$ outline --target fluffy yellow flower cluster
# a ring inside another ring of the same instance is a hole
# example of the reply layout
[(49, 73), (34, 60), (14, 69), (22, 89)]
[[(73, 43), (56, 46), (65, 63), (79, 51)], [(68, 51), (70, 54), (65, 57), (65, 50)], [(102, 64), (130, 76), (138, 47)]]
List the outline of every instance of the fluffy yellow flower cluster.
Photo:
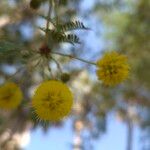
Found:
[(69, 114), (71, 110), (73, 102), (73, 96), (71, 92), (67, 86), (63, 83), (59, 81), (52, 80), (50, 81), (46, 81), (41, 84), (37, 89), (34, 96), (32, 101), (32, 105), (35, 110), (36, 113), (39, 118), (39, 119), (47, 121), (58, 121), (60, 120)]
[(128, 77), (129, 71), (129, 63), (128, 65), (127, 60), (126, 56), (125, 56), (113, 51), (114, 52), (109, 52), (105, 53), (103, 57), (97, 61), (97, 66), (98, 68), (97, 73), (98, 79), (102, 81), (105, 85), (112, 86), (116, 85), (120, 83)]
[(19, 107), (17, 106), (21, 103), (22, 97), (23, 99), (22, 93), (20, 89), (15, 83), (11, 82), (8, 82), (4, 84), (5, 85), (0, 86), (0, 108), (5, 109), (13, 109)]

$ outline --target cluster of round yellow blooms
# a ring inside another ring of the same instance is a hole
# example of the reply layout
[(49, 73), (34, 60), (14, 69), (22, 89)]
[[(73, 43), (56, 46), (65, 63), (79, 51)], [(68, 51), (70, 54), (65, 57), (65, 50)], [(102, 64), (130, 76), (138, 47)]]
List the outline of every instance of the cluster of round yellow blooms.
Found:
[(32, 105), (35, 110), (35, 112), (39, 118), (40, 119), (46, 121), (58, 121), (62, 119), (70, 113), (73, 103), (73, 96), (71, 92), (67, 86), (63, 83), (59, 81), (51, 80), (50, 81), (46, 81), (42, 83), (41, 84), (37, 89), (33, 97), (32, 101)]
[(17, 85), (18, 84), (16, 84), (12, 82), (8, 82), (4, 84), (5, 85), (0, 86), (0, 108), (5, 109), (13, 109), (18, 107), (21, 102), (21, 101), (23, 97), (22, 93), (20, 89)]
[(127, 61), (127, 57), (126, 56), (113, 51), (111, 52), (109, 52), (105, 53), (103, 57), (97, 61), (97, 66), (98, 68), (97, 73), (98, 79), (102, 81), (105, 85), (112, 86), (116, 85), (120, 83), (125, 80), (128, 76), (129, 72), (129, 65)]

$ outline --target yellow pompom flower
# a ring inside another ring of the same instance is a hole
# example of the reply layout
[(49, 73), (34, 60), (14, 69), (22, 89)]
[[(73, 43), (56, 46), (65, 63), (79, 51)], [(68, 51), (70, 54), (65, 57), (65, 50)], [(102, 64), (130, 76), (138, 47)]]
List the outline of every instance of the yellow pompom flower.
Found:
[(6, 84), (0, 86), (0, 108), (7, 109), (12, 109), (17, 108), (19, 104), (20, 104), (23, 97), (22, 93), (20, 89), (17, 85), (18, 84), (16, 84), (12, 82), (9, 82), (5, 83)]
[(70, 113), (73, 103), (73, 96), (71, 92), (67, 86), (63, 83), (59, 81), (51, 80), (50, 81), (46, 81), (41, 84), (37, 89), (33, 97), (32, 101), (32, 105), (35, 110), (35, 112), (39, 118), (40, 119), (46, 121), (58, 121), (62, 119)]
[(125, 80), (128, 76), (129, 72), (129, 65), (127, 61), (127, 57), (126, 56), (113, 51), (111, 52), (109, 52), (105, 53), (103, 57), (97, 61), (97, 66), (98, 68), (97, 73), (98, 79), (102, 81), (105, 85), (112, 86), (116, 85), (120, 83)]

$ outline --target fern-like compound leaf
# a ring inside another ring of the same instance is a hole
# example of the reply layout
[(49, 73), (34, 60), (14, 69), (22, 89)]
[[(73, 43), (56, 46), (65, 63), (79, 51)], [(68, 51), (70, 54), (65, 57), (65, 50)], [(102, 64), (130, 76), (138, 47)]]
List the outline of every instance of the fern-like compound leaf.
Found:
[(89, 30), (89, 28), (85, 27), (85, 26), (82, 22), (78, 21), (72, 22), (73, 21), (69, 22), (68, 22), (64, 24), (61, 24), (57, 25), (58, 32), (59, 31), (64, 32), (68, 31), (81, 29), (84, 30)]

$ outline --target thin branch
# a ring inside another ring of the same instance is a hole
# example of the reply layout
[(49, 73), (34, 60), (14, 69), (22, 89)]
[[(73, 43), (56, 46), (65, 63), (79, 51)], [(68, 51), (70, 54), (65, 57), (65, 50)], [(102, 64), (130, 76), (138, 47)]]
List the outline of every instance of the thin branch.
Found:
[(48, 31), (51, 18), (52, 7), (52, 3), (51, 0), (49, 0), (49, 4), (47, 18), (48, 18), (50, 19), (47, 19), (46, 28), (46, 43), (48, 39)]
[(56, 63), (57, 67), (60, 71), (62, 73), (63, 72), (59, 63), (59, 62), (52, 57), (50, 58)]
[(58, 15), (58, 1), (53, 1), (53, 3), (55, 11), (56, 23), (57, 26), (58, 24), (58, 20), (59, 22)]
[(50, 53), (62, 56), (69, 57), (71, 59), (76, 59), (85, 63), (92, 64), (90, 65), (95, 65), (96, 67), (96, 63), (86, 60), (85, 60), (81, 58), (79, 58), (75, 56), (69, 54), (65, 54), (57, 52), (52, 52)]
[(24, 67), (20, 67), (15, 73), (9, 76), (8, 75), (8, 79), (7, 77), (6, 80), (10, 80), (20, 72), (24, 69)]
[(52, 79), (54, 79), (54, 77), (51, 69), (49, 65), (49, 60), (47, 60), (47, 64), (48, 70), (50, 74)]

